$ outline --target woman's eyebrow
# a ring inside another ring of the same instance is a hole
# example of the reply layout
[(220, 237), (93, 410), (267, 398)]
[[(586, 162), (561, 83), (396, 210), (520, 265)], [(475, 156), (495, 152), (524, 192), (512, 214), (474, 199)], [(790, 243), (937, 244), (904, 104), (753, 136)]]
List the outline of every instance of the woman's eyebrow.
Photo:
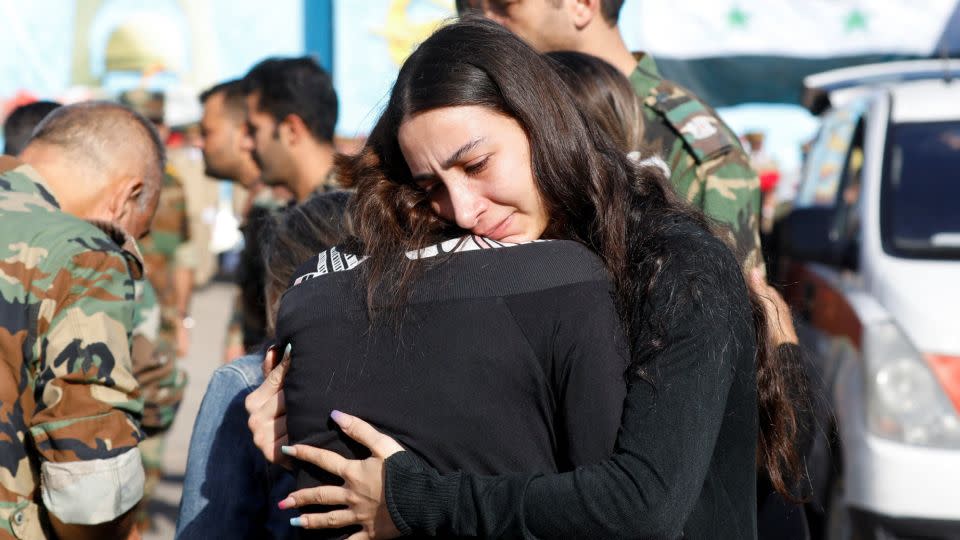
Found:
[(478, 137), (470, 142), (466, 143), (453, 153), (442, 165), (443, 169), (448, 169), (458, 162), (464, 155), (484, 141), (485, 137)]
[[(459, 161), (466, 154), (484, 141), (485, 137), (479, 137), (465, 144), (458, 149), (440, 165), (444, 169), (449, 169)], [(432, 179), (436, 176), (432, 173), (423, 173), (412, 177), (412, 181), (416, 183)]]

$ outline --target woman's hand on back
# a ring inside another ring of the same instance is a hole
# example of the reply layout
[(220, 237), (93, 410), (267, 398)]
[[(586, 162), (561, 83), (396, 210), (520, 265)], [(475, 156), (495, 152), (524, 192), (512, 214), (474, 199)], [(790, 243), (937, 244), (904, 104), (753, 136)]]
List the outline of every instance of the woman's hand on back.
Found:
[(759, 297), (762, 303), (768, 327), (768, 335), (772, 346), (776, 347), (786, 344), (798, 344), (799, 342), (789, 307), (778, 291), (767, 282), (763, 272), (755, 268), (751, 273), (749, 285)]
[(265, 380), (259, 387), (248, 395), (245, 400), (245, 407), (249, 415), (248, 424), (253, 436), (253, 440), (258, 449), (262, 452), (268, 461), (290, 468), (289, 462), (281, 452), (280, 447), (287, 444), (286, 415), (283, 388), (284, 379), (289, 368), (291, 347), (287, 345), (282, 360), (277, 365), (277, 349), (272, 347), (267, 351), (264, 362)]
[(279, 503), (281, 509), (296, 508), (313, 505), (346, 506), (325, 513), (305, 514), (291, 520), (291, 524), (308, 529), (337, 528), (359, 525), (362, 530), (350, 536), (347, 540), (363, 540), (399, 537), (400, 533), (390, 517), (386, 501), (384, 485), (384, 460), (403, 449), (394, 439), (381, 433), (363, 420), (334, 410), (331, 416), (348, 436), (367, 447), (371, 452), (371, 457), (363, 460), (349, 460), (334, 452), (305, 445), (283, 446), (283, 453), (319, 467), (342, 478), (345, 483), (341, 486), (322, 486), (298, 490)]

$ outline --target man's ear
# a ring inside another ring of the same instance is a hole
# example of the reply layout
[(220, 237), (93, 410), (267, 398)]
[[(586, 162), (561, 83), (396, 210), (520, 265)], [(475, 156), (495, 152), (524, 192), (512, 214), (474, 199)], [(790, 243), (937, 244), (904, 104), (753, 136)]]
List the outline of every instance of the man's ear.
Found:
[(601, 0), (568, 0), (569, 3), (567, 7), (570, 11), (571, 21), (577, 30), (582, 30), (594, 21), (602, 17), (600, 13), (600, 8)]
[(124, 178), (111, 197), (109, 209), (113, 217), (112, 221), (119, 222), (128, 217), (140, 203), (140, 198), (145, 188), (145, 184), (143, 178), (139, 176), (132, 176)]
[(281, 141), (285, 136), (287, 139), (287, 143), (291, 145), (295, 145), (304, 140), (304, 138), (310, 136), (309, 130), (303, 121), (302, 118), (295, 114), (288, 114), (279, 125)]

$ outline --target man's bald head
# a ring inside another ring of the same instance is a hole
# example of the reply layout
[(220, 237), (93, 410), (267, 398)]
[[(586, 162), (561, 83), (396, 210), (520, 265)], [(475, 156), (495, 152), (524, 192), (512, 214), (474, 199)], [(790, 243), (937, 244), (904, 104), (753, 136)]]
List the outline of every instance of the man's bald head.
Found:
[[(131, 109), (112, 102), (85, 102), (59, 108), (51, 113), (38, 125), (27, 145), (40, 144), (53, 146), (78, 159), (85, 165), (92, 166), (91, 177), (109, 177), (120, 174), (136, 174), (143, 177), (147, 192), (159, 190), (166, 159), (164, 146), (151, 122)], [(149, 198), (149, 193), (144, 193), (144, 201)]]
[[(52, 112), (38, 125), (21, 156), (24, 161), (38, 169), (54, 191), (64, 210), (86, 219), (101, 219), (115, 221), (122, 226), (126, 225), (129, 233), (137, 235), (150, 223), (162, 181), (165, 163), (165, 149), (155, 129), (147, 119), (127, 107), (111, 102), (86, 102), (62, 107)], [(127, 198), (137, 203), (140, 209), (127, 208)], [(130, 214), (144, 214), (135, 220)]]

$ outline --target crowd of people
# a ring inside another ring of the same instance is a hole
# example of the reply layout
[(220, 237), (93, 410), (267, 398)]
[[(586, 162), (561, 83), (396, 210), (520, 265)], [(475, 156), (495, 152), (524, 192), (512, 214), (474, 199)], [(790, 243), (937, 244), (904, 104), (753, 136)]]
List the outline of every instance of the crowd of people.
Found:
[[(202, 147), (206, 175), (231, 180), (249, 195), (240, 215), (244, 246), (237, 272), (238, 291), (222, 364), (210, 379), (193, 428), (177, 527), (177, 538), (389, 538), (403, 535), (502, 538), (804, 538), (802, 459), (807, 393), (789, 310), (766, 280), (760, 247), (760, 181), (738, 139), (710, 107), (686, 89), (661, 77), (651, 55), (628, 51), (617, 26), (622, 0), (536, 1), (457, 0), (460, 20), (442, 26), (405, 60), (380, 118), (357, 153), (339, 154), (333, 141), (339, 101), (330, 74), (310, 58), (272, 58), (200, 94)], [(0, 389), (0, 538), (132, 538), (149, 523), (143, 506), (160, 476), (163, 442), (188, 382), (176, 362), (186, 352), (195, 253), (191, 252), (181, 183), (164, 158), (164, 124), (147, 102), (36, 103), (8, 117), (0, 169), (0, 362), (6, 373)]]

